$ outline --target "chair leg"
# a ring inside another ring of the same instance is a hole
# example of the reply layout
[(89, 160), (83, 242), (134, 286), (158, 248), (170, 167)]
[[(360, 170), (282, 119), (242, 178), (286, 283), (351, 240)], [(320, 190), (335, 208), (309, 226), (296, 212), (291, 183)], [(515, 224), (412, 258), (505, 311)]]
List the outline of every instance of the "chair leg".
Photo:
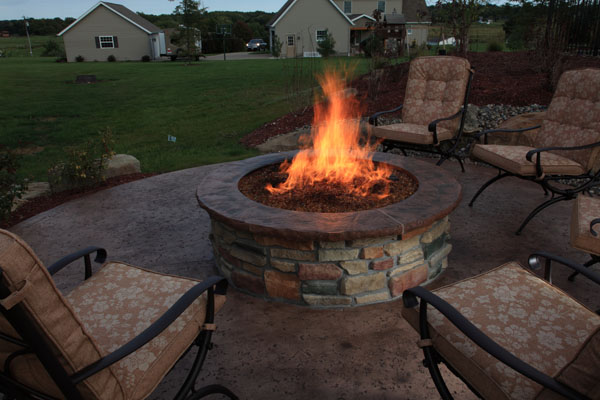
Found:
[(430, 346), (423, 347), (424, 356), (425, 356), (424, 364), (428, 369), (433, 380), (437, 390), (443, 400), (454, 400), (442, 376), (438, 366), (438, 363), (434, 354), (436, 354), (434, 349)]
[[(600, 256), (591, 255), (592, 258), (584, 264), (582, 265), (587, 268), (588, 268), (593, 265), (599, 262), (600, 262)], [(573, 282), (575, 278), (575, 277), (580, 273), (576, 271), (572, 273), (568, 278), (569, 281)]]
[(194, 392), (193, 394), (186, 398), (186, 400), (196, 400), (212, 394), (221, 394), (226, 396), (232, 400), (240, 400), (235, 394), (225, 387), (220, 385), (214, 385), (209, 385), (201, 388)]
[(557, 197), (556, 197), (544, 202), (535, 208), (525, 219), (521, 225), (518, 229), (515, 234), (520, 235), (525, 226), (529, 223), (532, 218), (544, 209), (551, 205), (563, 200), (568, 200), (573, 198), (562, 195)]
[(500, 173), (496, 176), (489, 180), (480, 187), (480, 188), (473, 197), (469, 203), (469, 207), (472, 207), (475, 201), (482, 192), (489, 186), (495, 182), (499, 180), (508, 176), (512, 176), (512, 174), (505, 172), (504, 173)]

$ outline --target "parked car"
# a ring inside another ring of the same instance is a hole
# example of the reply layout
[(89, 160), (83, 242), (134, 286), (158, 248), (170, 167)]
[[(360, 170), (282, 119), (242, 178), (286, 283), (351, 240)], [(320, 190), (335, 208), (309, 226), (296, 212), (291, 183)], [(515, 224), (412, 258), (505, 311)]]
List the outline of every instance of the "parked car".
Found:
[(262, 39), (252, 39), (246, 44), (247, 50), (248, 51), (257, 51), (266, 50), (267, 48), (267, 43)]

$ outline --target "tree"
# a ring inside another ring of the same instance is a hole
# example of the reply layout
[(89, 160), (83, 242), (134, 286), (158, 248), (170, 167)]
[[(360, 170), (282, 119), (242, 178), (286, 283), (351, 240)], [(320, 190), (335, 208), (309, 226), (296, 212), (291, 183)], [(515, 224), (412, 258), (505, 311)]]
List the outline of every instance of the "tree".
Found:
[(317, 43), (317, 50), (322, 57), (327, 58), (332, 54), (334, 54), (335, 50), (334, 49), (336, 43), (331, 33), (327, 31), (326, 38)]
[(179, 34), (176, 40), (184, 45), (188, 56), (196, 56), (198, 52), (197, 49), (197, 43), (200, 39), (200, 31), (197, 27), (201, 20), (203, 14), (207, 9), (201, 6), (201, 0), (180, 0), (180, 3), (175, 8), (173, 15), (179, 20)]
[(438, 16), (451, 30), (457, 41), (457, 51), (459, 55), (465, 57), (469, 47), (469, 29), (473, 23), (477, 20), (483, 7), (486, 3), (486, 0), (438, 0), (438, 5), (442, 11)]
[(253, 32), (246, 22), (242, 21), (238, 21), (234, 23), (232, 30), (233, 36), (239, 38), (243, 39), (245, 43), (249, 41), (253, 38)]

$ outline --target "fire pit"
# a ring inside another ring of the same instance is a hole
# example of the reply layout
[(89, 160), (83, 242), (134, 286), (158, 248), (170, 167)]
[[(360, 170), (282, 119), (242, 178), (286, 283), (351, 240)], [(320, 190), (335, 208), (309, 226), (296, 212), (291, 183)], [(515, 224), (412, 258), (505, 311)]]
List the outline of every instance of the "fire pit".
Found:
[(417, 191), (405, 200), (385, 207), (353, 212), (335, 213), (301, 212), (270, 207), (256, 202), (243, 195), (238, 188), (240, 179), (257, 169), (291, 159), (297, 152), (271, 154), (223, 164), (204, 177), (197, 191), (199, 204), (210, 214), (212, 225), (211, 240), (218, 269), (234, 287), (244, 292), (267, 299), (294, 303), (299, 305), (329, 307), (355, 306), (392, 300), (400, 296), (405, 289), (435, 280), (447, 265), (447, 257), (452, 247), (449, 242), (449, 215), (457, 206), (461, 197), (461, 185), (446, 171), (427, 162), (385, 153), (374, 153), (374, 161), (383, 162), (411, 173), (419, 183)]
[(269, 299), (316, 307), (334, 307), (353, 306), (392, 300), (408, 288), (435, 279), (447, 265), (447, 256), (450, 251), (448, 214), (457, 206), (461, 196), (461, 186), (446, 172), (427, 163), (393, 155), (373, 152), (375, 145), (360, 135), (360, 106), (355, 98), (347, 96), (338, 75), (332, 74), (320, 79), (326, 99), (316, 102), (312, 136), (305, 141), (313, 146), (296, 152), (274, 154), (220, 165), (204, 178), (197, 192), (199, 204), (208, 211), (212, 221), (211, 239), (218, 268), (233, 286), (248, 293)]

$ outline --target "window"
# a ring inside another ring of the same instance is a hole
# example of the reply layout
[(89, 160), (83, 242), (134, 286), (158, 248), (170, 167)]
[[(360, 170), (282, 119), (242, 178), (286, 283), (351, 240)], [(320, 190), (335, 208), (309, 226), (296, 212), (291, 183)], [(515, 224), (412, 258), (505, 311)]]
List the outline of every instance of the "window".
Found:
[(319, 43), (325, 40), (326, 40), (328, 32), (327, 30), (316, 30), (316, 42)]
[(115, 47), (113, 38), (115, 38), (112, 36), (101, 36), (99, 37), (100, 43), (100, 48), (113, 48)]
[(352, 2), (350, 1), (344, 1), (344, 13), (349, 14), (353, 13), (352, 12)]
[(407, 35), (412, 35), (412, 30), (413, 29), (409, 28), (407, 30)]
[(383, 13), (385, 13), (385, 1), (378, 1), (378, 3), (377, 10), (378, 10)]
[(294, 35), (288, 35), (287, 38), (287, 45), (290, 46), (294, 46)]

